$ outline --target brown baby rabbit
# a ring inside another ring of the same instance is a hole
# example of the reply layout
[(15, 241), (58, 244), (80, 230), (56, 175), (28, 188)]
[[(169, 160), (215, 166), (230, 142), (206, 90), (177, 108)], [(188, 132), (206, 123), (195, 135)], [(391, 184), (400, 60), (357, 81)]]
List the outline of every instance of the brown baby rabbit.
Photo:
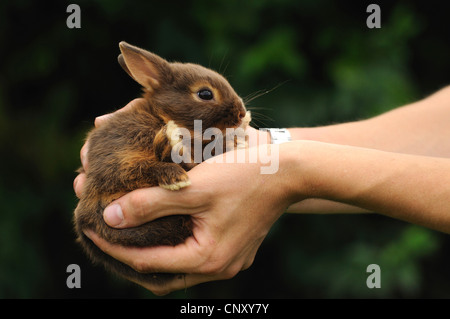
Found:
[[(246, 110), (241, 98), (237, 95), (226, 79), (214, 71), (195, 64), (171, 63), (154, 54), (121, 41), (119, 45), (121, 53), (118, 58), (120, 64), (128, 74), (144, 88), (143, 98), (146, 102), (126, 111), (114, 113), (102, 126), (92, 130), (88, 135), (89, 150), (87, 156), (89, 166), (86, 171), (86, 179), (82, 196), (75, 211), (74, 220), (78, 240), (93, 261), (104, 264), (107, 269), (126, 278), (142, 282), (163, 283), (174, 278), (175, 274), (154, 273), (150, 274), (138, 273), (130, 267), (105, 254), (84, 235), (83, 229), (91, 229), (108, 242), (125, 246), (142, 246), (176, 245), (181, 243), (192, 234), (192, 224), (190, 216), (184, 215), (167, 216), (134, 228), (116, 229), (109, 226), (104, 222), (102, 214), (106, 206), (116, 199), (133, 190), (157, 185), (173, 191), (189, 186), (190, 182), (186, 172), (197, 164), (193, 160), (195, 147), (191, 147), (189, 157), (192, 161), (183, 161), (178, 164), (172, 160), (173, 150), (177, 147), (176, 152), (181, 155), (186, 148), (180, 148), (180, 127), (189, 130), (191, 138), (188, 143), (195, 146), (194, 139), (200, 139), (203, 148), (211, 140), (203, 140), (198, 131), (194, 137), (194, 120), (202, 120), (202, 133), (208, 128), (218, 128), (223, 134), (224, 139), (226, 128), (246, 128), (250, 121), (250, 113)], [(224, 141), (221, 148), (212, 156), (225, 151), (231, 146)], [(232, 148), (244, 145), (242, 141), (233, 139)]]

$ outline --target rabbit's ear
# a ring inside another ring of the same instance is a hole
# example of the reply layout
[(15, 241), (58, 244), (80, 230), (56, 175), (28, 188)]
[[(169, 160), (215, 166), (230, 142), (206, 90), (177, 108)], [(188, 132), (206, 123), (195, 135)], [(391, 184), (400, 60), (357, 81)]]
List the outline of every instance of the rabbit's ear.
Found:
[(164, 78), (169, 72), (170, 67), (167, 61), (156, 55), (147, 51), (131, 45), (123, 41), (118, 44), (122, 53), (119, 55), (118, 60), (123, 69), (136, 81), (144, 87), (150, 90), (155, 89), (161, 85)]

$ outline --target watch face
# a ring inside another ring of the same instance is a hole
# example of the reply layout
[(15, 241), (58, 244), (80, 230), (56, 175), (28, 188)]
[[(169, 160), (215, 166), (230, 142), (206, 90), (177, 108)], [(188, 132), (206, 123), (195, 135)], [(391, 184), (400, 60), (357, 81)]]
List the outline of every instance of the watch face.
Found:
[(289, 131), (286, 129), (274, 129), (270, 130), (273, 144), (279, 144), (291, 141), (291, 137)]
[(261, 131), (267, 131), (270, 133), (271, 141), (272, 144), (279, 144), (291, 141), (291, 136), (288, 130), (284, 128), (260, 128)]

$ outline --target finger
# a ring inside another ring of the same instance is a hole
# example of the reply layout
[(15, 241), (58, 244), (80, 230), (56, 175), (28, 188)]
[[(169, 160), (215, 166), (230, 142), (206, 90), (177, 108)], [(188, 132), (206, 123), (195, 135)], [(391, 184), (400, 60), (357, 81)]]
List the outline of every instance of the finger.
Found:
[(195, 191), (192, 185), (188, 187), (177, 191), (172, 191), (157, 187), (144, 188), (135, 190), (125, 195), (113, 202), (104, 210), (103, 214), (104, 220), (109, 226), (117, 228), (124, 228), (137, 226), (164, 216), (181, 214), (185, 215), (194, 214), (203, 211), (208, 207), (209, 201), (209, 197), (203, 196), (201, 191)]
[(143, 98), (138, 98), (131, 101), (125, 106), (118, 110), (113, 113), (109, 113), (98, 117), (96, 118), (94, 123), (95, 127), (99, 127), (105, 123), (112, 116), (116, 113), (120, 112), (127, 111), (133, 108), (147, 103), (145, 99)]
[(97, 128), (103, 125), (108, 119), (112, 117), (114, 113), (109, 113), (107, 114), (106, 114), (96, 117), (94, 123), (95, 127), (97, 127)]
[(84, 183), (86, 179), (86, 174), (84, 173), (80, 173), (74, 180), (73, 186), (76, 196), (79, 198), (81, 198), (83, 190)]
[(87, 158), (89, 144), (87, 140), (86, 142), (82, 147), (80, 151), (80, 159), (84, 170), (87, 171), (88, 167), (88, 163)]
[[(187, 267), (182, 262), (189, 260), (185, 255), (179, 254), (178, 246), (172, 247), (159, 247), (147, 248), (127, 247), (111, 244), (101, 238), (96, 234), (89, 230), (85, 230), (85, 233), (100, 249), (114, 258), (128, 265), (139, 272), (146, 273), (165, 273), (184, 274), (188, 270), (198, 270), (199, 266), (191, 267)], [(206, 275), (193, 273), (184, 275), (175, 276), (173, 280), (163, 284), (159, 284), (137, 281), (132, 278), (129, 279), (151, 291), (157, 295), (165, 295), (173, 291), (189, 287), (206, 282), (226, 278), (221, 278), (217, 275)], [(147, 265), (147, 258), (151, 258), (153, 264), (151, 268)], [(192, 256), (189, 252), (188, 256)], [(165, 256), (166, 252), (167, 249), (167, 256)]]
[(146, 273), (153, 273), (157, 272), (170, 273), (193, 273), (197, 271), (202, 263), (205, 259), (199, 257), (199, 246), (193, 237), (187, 238), (185, 242), (176, 246), (140, 247), (127, 247), (115, 244), (112, 244), (101, 238), (97, 234), (90, 230), (84, 230), (85, 235), (92, 240), (94, 244), (107, 254), (127, 265), (139, 272)]
[(153, 292), (154, 294), (162, 296), (174, 291), (184, 289), (203, 283), (207, 282), (220, 280), (229, 279), (233, 277), (238, 273), (248, 268), (248, 266), (243, 266), (238, 262), (230, 265), (223, 271), (212, 274), (204, 274), (196, 273), (182, 274), (178, 274), (170, 281), (166, 282), (163, 284), (158, 284), (146, 282), (141, 282), (131, 279), (136, 283)]
[(174, 291), (185, 289), (199, 284), (207, 282), (222, 279), (220, 278), (215, 278), (214, 276), (194, 274), (181, 274), (174, 277), (174, 279), (163, 284), (156, 284), (145, 282), (133, 281), (138, 284), (154, 293), (155, 295), (162, 296), (166, 295)]

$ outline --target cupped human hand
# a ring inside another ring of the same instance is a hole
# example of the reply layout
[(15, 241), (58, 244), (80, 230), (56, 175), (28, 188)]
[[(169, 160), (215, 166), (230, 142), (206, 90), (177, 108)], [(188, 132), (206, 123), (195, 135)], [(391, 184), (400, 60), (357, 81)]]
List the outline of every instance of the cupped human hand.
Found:
[[(157, 187), (134, 190), (110, 204), (104, 211), (104, 221), (112, 227), (120, 228), (133, 227), (170, 214), (186, 214), (191, 216), (193, 223), (193, 235), (182, 244), (172, 247), (164, 246), (147, 248), (127, 247), (110, 244), (91, 231), (86, 230), (86, 235), (104, 252), (140, 272), (147, 273), (160, 272), (185, 274), (163, 285), (136, 282), (159, 296), (204, 282), (231, 278), (240, 271), (248, 268), (253, 262), (258, 249), (273, 224), (294, 200), (290, 195), (287, 170), (281, 169), (273, 174), (261, 174), (261, 167), (266, 165), (259, 160), (260, 154), (269, 153), (272, 146), (265, 144), (267, 135), (249, 127), (249, 136), (260, 136), (260, 143), (253, 140), (250, 148), (233, 151), (232, 156), (228, 153), (210, 159), (198, 165), (188, 172), (191, 182), (190, 186), (177, 191), (172, 191)], [(81, 197), (86, 174), (81, 174), (73, 181), (76, 194)], [(80, 154), (84, 168), (88, 167), (86, 156), (88, 145), (84, 144)], [(96, 119), (96, 126), (102, 125), (108, 119), (109, 115)], [(236, 162), (229, 158), (257, 159), (253, 161)], [(138, 98), (125, 107), (132, 107), (133, 103), (140, 103)]]

